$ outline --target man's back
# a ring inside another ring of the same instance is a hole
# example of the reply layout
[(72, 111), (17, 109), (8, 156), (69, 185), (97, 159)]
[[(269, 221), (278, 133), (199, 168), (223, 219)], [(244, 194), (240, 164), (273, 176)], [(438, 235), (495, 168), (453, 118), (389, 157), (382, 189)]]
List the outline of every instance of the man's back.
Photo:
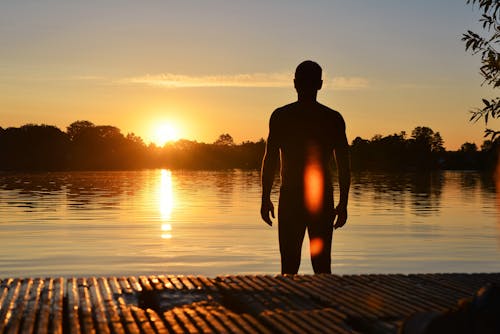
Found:
[(313, 163), (320, 167), (324, 176), (325, 186), (331, 186), (331, 167), (332, 155), (335, 148), (348, 145), (345, 133), (345, 124), (343, 118), (338, 112), (319, 103), (309, 104), (295, 102), (274, 110), (270, 120), (270, 136), (269, 140), (274, 142), (281, 150), (281, 170), (282, 186), (299, 186), (303, 184), (304, 170)]

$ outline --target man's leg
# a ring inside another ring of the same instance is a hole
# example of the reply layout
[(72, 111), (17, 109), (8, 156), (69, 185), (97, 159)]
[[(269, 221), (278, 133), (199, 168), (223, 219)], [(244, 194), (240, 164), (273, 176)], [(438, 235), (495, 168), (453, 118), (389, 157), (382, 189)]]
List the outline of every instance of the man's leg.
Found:
[(315, 274), (326, 273), (331, 273), (331, 249), (332, 243), (333, 223), (332, 218), (328, 217), (324, 219), (311, 221), (307, 226), (310, 243), (310, 252), (313, 269)]
[(300, 266), (301, 256), (301, 250), (306, 228), (305, 224), (301, 221), (297, 221), (289, 218), (285, 219), (281, 216), (278, 223), (280, 252), (281, 256), (281, 274), (297, 274)]
[(294, 192), (281, 190), (278, 211), (278, 220), (279, 242), (281, 258), (281, 270), (282, 274), (296, 274), (299, 270), (301, 258), (301, 250), (306, 228), (303, 206), (301, 202), (301, 196), (299, 196)]

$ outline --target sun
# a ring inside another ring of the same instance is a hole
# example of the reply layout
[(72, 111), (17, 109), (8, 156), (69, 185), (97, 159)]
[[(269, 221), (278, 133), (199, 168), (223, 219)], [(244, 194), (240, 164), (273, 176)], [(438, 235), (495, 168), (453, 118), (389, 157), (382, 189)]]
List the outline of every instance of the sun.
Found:
[(176, 127), (169, 123), (163, 123), (157, 125), (154, 130), (153, 141), (153, 143), (159, 146), (164, 146), (167, 142), (179, 140), (179, 135), (178, 131)]

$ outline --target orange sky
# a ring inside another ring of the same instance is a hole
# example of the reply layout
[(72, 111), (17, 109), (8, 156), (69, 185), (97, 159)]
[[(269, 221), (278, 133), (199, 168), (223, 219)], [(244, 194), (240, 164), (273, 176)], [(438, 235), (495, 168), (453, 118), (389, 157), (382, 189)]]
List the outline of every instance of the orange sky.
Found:
[(493, 96), (492, 91), (482, 86), (478, 72), (479, 60), (465, 52), (460, 37), (469, 28), (477, 29), (478, 13), (461, 1), (454, 0), (406, 2), (402, 3), (361, 1), (320, 1), (309, 4), (299, 1), (220, 1), (183, 3), (118, 1), (70, 3), (54, 0), (42, 5), (35, 1), (1, 4), (0, 16), (0, 126), (5, 127), (33, 123), (53, 124), (63, 129), (75, 120), (88, 120), (100, 125), (116, 125), (124, 133), (133, 132), (149, 141), (154, 140), (156, 125), (167, 124), (176, 129), (179, 137), (212, 143), (222, 133), (230, 133), (237, 142), (266, 137), (268, 117), (276, 107), (291, 102), (296, 98), (292, 83), (295, 66), (304, 59), (314, 59), (324, 67), (325, 88), (319, 93), (319, 100), (342, 113), (346, 121), (349, 141), (358, 136), (369, 138), (376, 134), (388, 135), (403, 130), (409, 133), (415, 126), (428, 126), (440, 132), (448, 149), (456, 149), (467, 140), (482, 144), (483, 123), (470, 124), (468, 111), (479, 105), (482, 97)]

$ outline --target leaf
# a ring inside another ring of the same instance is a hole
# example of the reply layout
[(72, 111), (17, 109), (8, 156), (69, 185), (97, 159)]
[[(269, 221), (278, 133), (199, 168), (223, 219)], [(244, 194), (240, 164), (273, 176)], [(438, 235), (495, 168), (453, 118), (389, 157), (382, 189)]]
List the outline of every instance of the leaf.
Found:
[(490, 107), (490, 102), (487, 100), (483, 98), (482, 100), (484, 104), (488, 107)]

